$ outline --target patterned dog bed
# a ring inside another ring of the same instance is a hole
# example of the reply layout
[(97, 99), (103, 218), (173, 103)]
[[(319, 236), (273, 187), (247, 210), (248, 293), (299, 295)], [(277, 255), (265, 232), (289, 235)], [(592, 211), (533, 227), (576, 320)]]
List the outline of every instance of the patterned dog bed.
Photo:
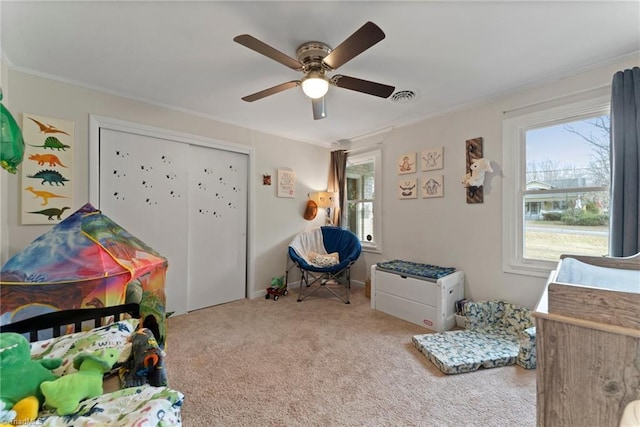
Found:
[(528, 369), (536, 368), (535, 331), (529, 310), (503, 301), (489, 301), (487, 302), (471, 302), (466, 304), (464, 309), (467, 329), (431, 334), (415, 335), (412, 339), (414, 346), (420, 351), (445, 374), (456, 374), (474, 371), (481, 367), (491, 368), (517, 364)]

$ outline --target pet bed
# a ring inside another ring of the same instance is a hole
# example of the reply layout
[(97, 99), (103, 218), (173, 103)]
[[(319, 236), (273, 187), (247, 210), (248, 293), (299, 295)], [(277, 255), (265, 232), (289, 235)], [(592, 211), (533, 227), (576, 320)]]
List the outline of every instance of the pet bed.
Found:
[[(62, 358), (62, 365), (51, 372), (57, 375), (66, 375), (75, 372), (72, 361), (78, 353), (112, 347), (121, 350), (120, 362), (124, 362), (130, 354), (129, 336), (137, 328), (139, 320), (135, 318), (125, 318), (125, 314), (137, 314), (138, 310), (137, 303), (93, 309), (64, 310), (33, 317), (22, 321), (2, 326), (1, 332), (15, 332), (36, 338), (44, 332), (53, 334), (53, 338), (37, 341), (30, 339), (32, 360), (51, 358)], [(37, 419), (30, 425), (47, 426), (86, 426), (93, 425), (126, 426), (138, 425), (151, 426), (181, 426), (181, 407), (184, 397), (182, 393), (167, 387), (155, 387), (147, 385), (113, 391), (81, 402), (79, 407), (72, 415), (58, 416), (54, 410), (43, 409)], [(94, 328), (81, 332), (81, 327), (87, 328), (87, 322), (93, 322)], [(79, 331), (71, 334), (63, 334), (70, 326)], [(102, 322), (113, 322), (102, 327)]]
[(412, 339), (414, 346), (419, 350), (445, 374), (456, 374), (474, 371), (481, 367), (492, 368), (516, 364), (528, 369), (536, 368), (535, 329), (529, 310), (504, 301), (486, 301), (482, 302), (468, 302), (464, 307), (467, 329), (431, 334), (415, 335)]

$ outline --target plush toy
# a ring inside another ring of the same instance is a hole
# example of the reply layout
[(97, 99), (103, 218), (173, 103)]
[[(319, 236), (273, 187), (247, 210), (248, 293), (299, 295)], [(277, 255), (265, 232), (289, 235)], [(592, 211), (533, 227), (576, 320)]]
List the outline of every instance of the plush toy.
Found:
[(54, 381), (46, 381), (41, 384), (41, 389), (45, 399), (45, 406), (56, 409), (57, 415), (69, 415), (78, 409), (81, 400), (98, 396), (103, 393), (103, 374), (111, 369), (118, 359), (120, 351), (114, 348), (110, 348), (87, 353), (81, 353), (74, 358), (74, 367), (79, 371), (59, 378)]
[(15, 333), (0, 333), (0, 411), (2, 411), (2, 422), (25, 423), (26, 419), (33, 419), (37, 415), (40, 405), (43, 401), (43, 396), (40, 390), (41, 382), (54, 380), (58, 377), (49, 371), (58, 367), (62, 364), (62, 359), (55, 359), (31, 360), (29, 343), (22, 335)]
[(125, 366), (121, 367), (120, 374), (121, 382), (123, 387), (129, 387), (140, 386), (148, 383), (153, 386), (167, 386), (167, 380), (166, 371), (164, 365), (164, 351), (159, 347), (154, 335), (150, 328), (143, 327), (135, 331), (130, 338), (132, 343), (131, 357)]
[[(16, 425), (25, 425), (34, 421), (38, 415), (40, 405), (38, 399), (34, 396), (29, 396), (16, 403), (10, 411), (0, 409), (0, 427), (13, 427)], [(0, 401), (0, 408), (3, 408), (4, 403)]]
[(472, 159), (472, 163), (470, 167), (471, 173), (465, 175), (461, 183), (466, 187), (479, 187), (483, 185), (486, 172), (494, 172), (490, 164), (490, 160), (483, 158), (479, 158), (477, 159)]
[[(0, 102), (0, 166), (12, 174), (16, 174), (18, 166), (23, 160), (25, 148), (22, 132), (15, 120), (9, 111)], [(0, 88), (0, 100), (2, 100), (2, 92)]]

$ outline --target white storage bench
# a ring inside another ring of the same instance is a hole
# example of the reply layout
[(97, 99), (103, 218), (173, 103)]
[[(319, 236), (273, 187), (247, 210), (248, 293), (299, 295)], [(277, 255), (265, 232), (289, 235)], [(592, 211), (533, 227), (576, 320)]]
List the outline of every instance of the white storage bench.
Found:
[(455, 313), (455, 302), (464, 298), (464, 273), (451, 268), (446, 268), (397, 260), (371, 265), (371, 308), (384, 312), (435, 331), (440, 332), (451, 329), (456, 324)]

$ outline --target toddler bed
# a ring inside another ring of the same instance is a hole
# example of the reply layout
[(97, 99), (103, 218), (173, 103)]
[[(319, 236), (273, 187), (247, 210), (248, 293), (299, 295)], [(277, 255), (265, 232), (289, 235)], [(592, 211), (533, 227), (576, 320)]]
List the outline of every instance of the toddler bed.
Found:
[[(73, 359), (81, 352), (90, 352), (97, 349), (116, 348), (121, 351), (121, 356), (111, 372), (105, 375), (104, 394), (94, 398), (83, 400), (75, 413), (59, 417), (55, 411), (46, 408), (40, 411), (38, 418), (30, 425), (47, 426), (94, 426), (98, 425), (121, 426), (181, 426), (181, 407), (184, 397), (182, 393), (166, 386), (156, 387), (146, 384), (141, 386), (119, 389), (119, 380), (115, 373), (121, 364), (129, 358), (131, 351), (129, 337), (138, 327), (138, 304), (126, 304), (118, 306), (89, 309), (68, 310), (50, 313), (1, 326), (1, 332), (16, 332), (28, 337), (32, 360), (43, 360), (49, 358), (58, 358), (63, 360), (61, 366), (51, 371), (58, 376), (74, 373)], [(39, 339), (45, 335), (53, 336), (47, 339)], [(69, 334), (64, 334), (70, 330), (80, 331)]]

